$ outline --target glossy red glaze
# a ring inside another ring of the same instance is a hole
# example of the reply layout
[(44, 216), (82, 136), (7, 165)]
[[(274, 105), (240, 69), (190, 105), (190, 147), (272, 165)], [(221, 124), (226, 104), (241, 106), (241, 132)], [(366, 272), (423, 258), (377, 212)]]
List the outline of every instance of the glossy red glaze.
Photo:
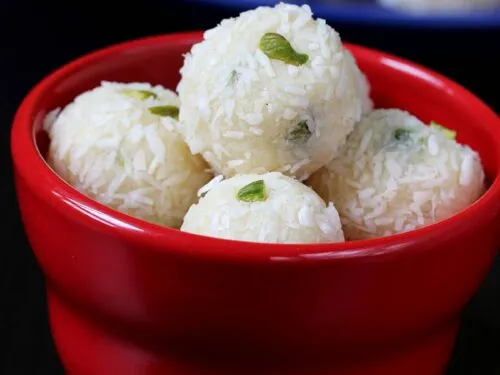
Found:
[(445, 367), (453, 344), (460, 313), (487, 273), (499, 246), (500, 206), (500, 122), (498, 116), (465, 89), (435, 73), (403, 60), (358, 46), (349, 46), (373, 85), (373, 95), (378, 106), (406, 108), (426, 121), (433, 120), (458, 130), (459, 138), (480, 152), (492, 187), (479, 201), (453, 218), (412, 232), (375, 240), (323, 245), (269, 245), (227, 241), (190, 235), (137, 220), (109, 209), (79, 194), (55, 175), (41, 157), (47, 146), (40, 129), (46, 111), (66, 104), (78, 94), (97, 85), (101, 80), (146, 81), (175, 89), (183, 54), (202, 37), (199, 32), (150, 38), (117, 45), (83, 57), (49, 75), (27, 96), (16, 115), (12, 132), (12, 150), (19, 203), (28, 238), (46, 276), (51, 324), (57, 347), (65, 367), (72, 375), (147, 375), (264, 374), (289, 375), (439, 375)]

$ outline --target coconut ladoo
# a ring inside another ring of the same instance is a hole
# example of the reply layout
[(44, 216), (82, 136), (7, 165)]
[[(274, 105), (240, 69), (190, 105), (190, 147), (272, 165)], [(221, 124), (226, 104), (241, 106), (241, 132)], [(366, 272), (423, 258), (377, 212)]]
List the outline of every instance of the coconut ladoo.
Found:
[(133, 216), (155, 223), (178, 228), (181, 224), (186, 211), (197, 198), (196, 194), (199, 188), (208, 182), (213, 176), (205, 170), (209, 167), (200, 156), (193, 156), (176, 130), (180, 103), (176, 94), (160, 86), (152, 86), (146, 83), (124, 83), (103, 82), (100, 86), (81, 94), (62, 110), (53, 111), (46, 117), (45, 128), (51, 141), (47, 160), (52, 168), (65, 180), (84, 194), (112, 208)]
[(258, 174), (238, 175), (224, 180), (222, 176), (217, 177), (200, 190), (201, 197), (198, 203), (191, 207), (185, 217), (181, 230), (187, 232), (219, 238), (262, 243), (309, 243), (344, 242), (344, 237), (338, 213), (332, 203), (327, 205), (314, 191), (297, 180), (276, 172)]
[(225, 20), (215, 28), (206, 32), (203, 41), (195, 45), (185, 59), (178, 90), (182, 106), (180, 113), (180, 130), (193, 153), (200, 153), (216, 172), (228, 177), (238, 174), (278, 171), (302, 180), (330, 161), (362, 115), (364, 98), (358, 80), (357, 68), (343, 46), (338, 33), (321, 19), (315, 19), (308, 5), (299, 6), (280, 3), (274, 7), (261, 7), (242, 13), (239, 17)]
[(310, 177), (308, 184), (326, 200), (334, 202), (340, 214), (346, 238), (352, 240), (380, 237), (412, 230), (447, 218), (466, 208), (481, 196), (485, 189), (485, 178), (479, 155), (470, 148), (455, 142), (456, 132), (433, 122), (428, 127), (415, 117), (401, 110), (375, 110), (362, 120), (348, 138), (346, 143), (332, 162)]

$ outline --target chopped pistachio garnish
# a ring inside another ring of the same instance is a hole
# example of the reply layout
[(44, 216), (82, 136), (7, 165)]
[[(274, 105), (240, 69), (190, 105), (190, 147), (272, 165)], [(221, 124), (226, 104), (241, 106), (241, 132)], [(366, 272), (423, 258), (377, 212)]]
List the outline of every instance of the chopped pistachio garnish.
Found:
[(145, 90), (137, 90), (127, 89), (122, 91), (123, 94), (136, 98), (136, 99), (145, 100), (151, 97), (155, 99), (158, 97), (157, 94), (151, 91)]
[(237, 194), (237, 198), (239, 201), (248, 202), (264, 201), (267, 199), (266, 194), (264, 180), (258, 180), (248, 184), (240, 189)]
[(394, 138), (397, 140), (402, 140), (407, 139), (412, 131), (408, 129), (400, 128), (398, 128), (394, 130)]
[(117, 164), (121, 167), (123, 167), (125, 163), (123, 158), (121, 154), (119, 153), (117, 153), (116, 158), (116, 160), (115, 158)]
[(228, 83), (231, 85), (235, 84), (238, 80), (239, 76), (239, 73), (235, 70), (233, 70), (230, 75)]
[(291, 45), (287, 39), (283, 36), (277, 33), (267, 33), (260, 39), (259, 48), (271, 59), (283, 61), (284, 63), (296, 66), (304, 65), (308, 61), (309, 57), (307, 54), (298, 53)]
[(306, 121), (299, 121), (301, 122), (297, 123), (295, 127), (291, 130), (286, 139), (289, 141), (294, 142), (305, 142), (310, 138), (312, 134), (308, 126)]
[(179, 115), (179, 107), (174, 106), (170, 105), (166, 105), (164, 106), (156, 106), (150, 107), (148, 108), (149, 112), (155, 115), (156, 115), (164, 117), (171, 117), (175, 119), (178, 119)]
[(427, 141), (427, 138), (424, 136), (422, 136), (418, 138), (418, 142), (422, 144)]
[(443, 134), (445, 138), (451, 140), (455, 140), (456, 138), (457, 132), (449, 129), (433, 121), (431, 121), (430, 126), (435, 129), (439, 131)]

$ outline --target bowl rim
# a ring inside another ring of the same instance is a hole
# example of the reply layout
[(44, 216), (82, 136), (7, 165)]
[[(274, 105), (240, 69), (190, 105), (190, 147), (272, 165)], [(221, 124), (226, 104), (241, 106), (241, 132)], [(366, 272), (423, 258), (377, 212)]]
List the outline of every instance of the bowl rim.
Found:
[[(11, 132), (11, 150), (16, 178), (20, 177), (38, 197), (70, 219), (102, 232), (112, 232), (126, 241), (130, 241), (149, 251), (236, 261), (301, 261), (346, 260), (386, 255), (395, 255), (417, 250), (411, 244), (437, 240), (444, 236), (460, 232), (464, 222), (469, 222), (471, 226), (478, 226), (488, 222), (494, 213), (500, 211), (500, 170), (487, 191), (474, 203), (454, 216), (412, 231), (379, 238), (338, 243), (306, 244), (274, 244), (236, 241), (197, 235), (147, 222), (109, 208), (76, 190), (58, 176), (48, 165), (36, 146), (33, 122), (38, 114), (34, 113), (41, 98), (61, 80), (85, 66), (129, 49), (145, 48), (160, 45), (197, 42), (203, 38), (203, 30), (152, 36), (130, 40), (104, 47), (82, 56), (62, 66), (43, 78), (24, 98), (15, 115)], [(456, 97), (482, 118), (484, 123), (491, 127), (500, 126), (500, 119), (493, 110), (465, 88), (440, 74), (413, 62), (378, 50), (348, 43), (343, 43), (355, 56), (374, 61), (378, 60), (405, 73), (409, 72), (420, 79), (441, 87), (445, 93)], [(495, 151), (497, 169), (500, 169), (500, 132), (490, 132), (498, 146)]]

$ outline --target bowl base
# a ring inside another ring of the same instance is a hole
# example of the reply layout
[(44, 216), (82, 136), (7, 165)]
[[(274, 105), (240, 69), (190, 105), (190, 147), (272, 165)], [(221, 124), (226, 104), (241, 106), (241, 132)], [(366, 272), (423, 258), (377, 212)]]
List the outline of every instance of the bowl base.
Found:
[(237, 375), (371, 375), (443, 375), (452, 351), (458, 327), (458, 320), (421, 341), (399, 349), (397, 353), (389, 353), (385, 358), (379, 358), (375, 361), (365, 361), (361, 358), (356, 364), (345, 368), (339, 368), (335, 364), (319, 369), (309, 366), (289, 368), (264, 368), (257, 366), (255, 358), (250, 368), (243, 362), (238, 369), (220, 365), (194, 363), (156, 354), (120, 338), (112, 337), (91, 323), (76, 315), (56, 294), (48, 291), (48, 300), (50, 324), (56, 347), (67, 374), (74, 375), (107, 375), (111, 374), (130, 375)]

